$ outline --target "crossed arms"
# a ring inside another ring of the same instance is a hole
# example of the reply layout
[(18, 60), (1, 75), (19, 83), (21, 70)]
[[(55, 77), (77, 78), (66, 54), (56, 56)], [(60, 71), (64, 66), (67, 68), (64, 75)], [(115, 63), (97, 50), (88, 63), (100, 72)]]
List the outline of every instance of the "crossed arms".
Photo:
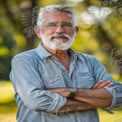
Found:
[(58, 94), (62, 96), (67, 97), (67, 103), (59, 110), (59, 114), (61, 112), (75, 112), (88, 110), (93, 109), (99, 108), (97, 107), (104, 108), (110, 106), (112, 102), (112, 95), (104, 88), (107, 87), (112, 87), (113, 85), (113, 83), (109, 81), (104, 82), (101, 80), (100, 80), (91, 88), (93, 89), (87, 89), (77, 88), (76, 90), (76, 94), (74, 98), (73, 99), (69, 99), (70, 88), (61, 88), (47, 89), (50, 91)]
[[(69, 88), (61, 88), (51, 89), (45, 90), (45, 89), (36, 68), (35, 69), (35, 64), (28, 62), (28, 59), (19, 58), (15, 58), (12, 62), (12, 66), (13, 68), (10, 75), (10, 78), (12, 82), (16, 92), (16, 99), (20, 98), (20, 101), (24, 103), (23, 106), (27, 106), (31, 110), (38, 111), (42, 111), (56, 113), (61, 111), (65, 112), (65, 110), (69, 112), (82, 111), (88, 110), (91, 109), (95, 109), (99, 107), (104, 108), (105, 108), (111, 105), (112, 102), (112, 107), (116, 107), (122, 105), (122, 85), (119, 83), (114, 82), (114, 80), (106, 74), (104, 70), (102, 69), (103, 72), (99, 71), (102, 77), (95, 78), (98, 79), (107, 79), (111, 81), (99, 81), (90, 89), (82, 89), (78, 88), (76, 92), (76, 96), (72, 100), (68, 98), (69, 94)], [(22, 70), (25, 69), (27, 70)]]

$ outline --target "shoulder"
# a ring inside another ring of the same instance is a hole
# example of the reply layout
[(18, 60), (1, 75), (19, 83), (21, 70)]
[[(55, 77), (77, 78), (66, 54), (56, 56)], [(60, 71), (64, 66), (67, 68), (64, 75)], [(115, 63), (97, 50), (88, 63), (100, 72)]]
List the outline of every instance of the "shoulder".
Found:
[(25, 51), (20, 53), (16, 55), (12, 58), (12, 62), (16, 62), (14, 63), (19, 62), (20, 63), (21, 62), (25, 63), (24, 62), (32, 63), (36, 63), (39, 58), (41, 59), (42, 58), (38, 56), (40, 55), (38, 55), (36, 49), (32, 49), (32, 50)]
[(20, 58), (18, 59), (22, 58), (20, 59), (25, 58), (23, 59), (29, 58), (29, 59), (33, 58), (33, 55), (35, 55), (35, 49), (30, 50), (26, 51), (25, 51), (15, 55), (13, 58), (14, 59)]
[(86, 63), (89, 68), (101, 67), (103, 65), (101, 63), (95, 56), (87, 54), (81, 53), (77, 53), (78, 57), (82, 62)]
[(97, 60), (97, 58), (95, 56), (83, 53), (77, 52), (78, 58), (79, 58), (84, 61), (91, 61), (91, 62), (95, 60)]

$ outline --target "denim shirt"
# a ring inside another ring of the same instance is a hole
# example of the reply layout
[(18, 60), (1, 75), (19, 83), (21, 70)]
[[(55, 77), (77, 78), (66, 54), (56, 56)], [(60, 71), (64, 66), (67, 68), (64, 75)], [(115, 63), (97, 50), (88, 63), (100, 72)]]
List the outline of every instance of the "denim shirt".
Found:
[(15, 92), (15, 98), (18, 105), (17, 120), (17, 122), (99, 122), (99, 116), (97, 110), (97, 109), (90, 110), (82, 112), (68, 113), (59, 115), (53, 114), (55, 113), (66, 104), (67, 100), (66, 98), (55, 93), (45, 90), (49, 88), (70, 87), (84, 88), (91, 89), (94, 84), (99, 80), (103, 80), (104, 81), (109, 80), (113, 82), (114, 86), (110, 88), (105, 87), (111, 94), (113, 96), (113, 100), (111, 106), (107, 108), (107, 109), (118, 106), (122, 104), (122, 84), (121, 84), (117, 82), (108, 74), (103, 65), (101, 65), (99, 61), (94, 57), (89, 55), (76, 52), (71, 49), (68, 50), (71, 57), (70, 66), (70, 68), (69, 73), (62, 64), (58, 62), (59, 61), (40, 44), (36, 49), (34, 49), (27, 51), (21, 53), (15, 56), (12, 60), (12, 69), (10, 73), (10, 80), (12, 81)]

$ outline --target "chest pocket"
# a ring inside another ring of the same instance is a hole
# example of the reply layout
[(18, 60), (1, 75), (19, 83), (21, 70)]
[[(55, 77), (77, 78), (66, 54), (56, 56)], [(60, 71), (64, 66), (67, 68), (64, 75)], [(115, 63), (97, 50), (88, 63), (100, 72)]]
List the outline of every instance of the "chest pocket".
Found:
[(49, 88), (54, 88), (61, 87), (65, 87), (64, 81), (61, 77), (60, 75), (54, 76), (46, 76), (48, 75), (42, 77), (44, 86), (46, 89)]
[(94, 78), (91, 74), (90, 72), (79, 72), (75, 75), (77, 75), (76, 78), (77, 76), (76, 86), (79, 88), (92, 88), (92, 87), (95, 83)]

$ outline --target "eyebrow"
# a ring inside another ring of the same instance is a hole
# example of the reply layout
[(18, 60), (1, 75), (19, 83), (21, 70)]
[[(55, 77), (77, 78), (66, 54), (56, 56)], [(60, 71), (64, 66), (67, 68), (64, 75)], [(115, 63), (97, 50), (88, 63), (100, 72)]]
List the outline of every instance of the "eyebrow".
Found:
[(73, 25), (73, 23), (69, 22), (63, 22), (63, 24), (68, 24)]
[[(69, 24), (73, 25), (73, 23), (71, 22), (61, 22), (61, 24)], [(47, 23), (47, 25), (52, 24), (58, 24), (58, 22), (51, 22)]]

